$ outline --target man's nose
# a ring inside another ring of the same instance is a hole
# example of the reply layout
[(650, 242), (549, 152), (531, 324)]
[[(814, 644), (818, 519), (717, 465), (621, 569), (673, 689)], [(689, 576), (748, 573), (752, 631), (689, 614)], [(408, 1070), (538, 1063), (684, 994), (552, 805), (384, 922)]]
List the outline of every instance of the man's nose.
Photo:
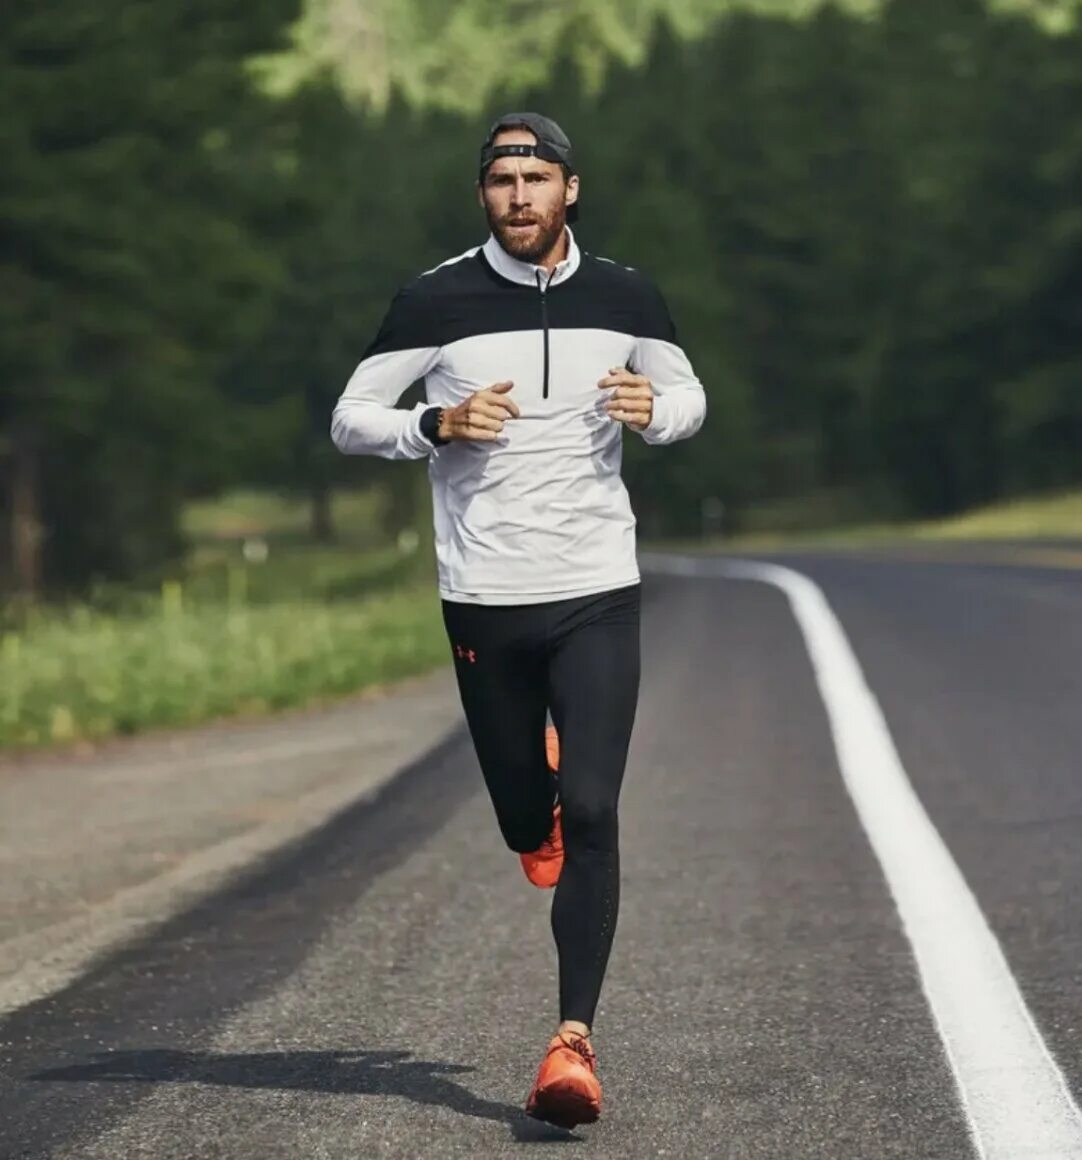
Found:
[(516, 181), (513, 193), (513, 203), (517, 206), (524, 206), (529, 203), (529, 187), (526, 181), (520, 177)]

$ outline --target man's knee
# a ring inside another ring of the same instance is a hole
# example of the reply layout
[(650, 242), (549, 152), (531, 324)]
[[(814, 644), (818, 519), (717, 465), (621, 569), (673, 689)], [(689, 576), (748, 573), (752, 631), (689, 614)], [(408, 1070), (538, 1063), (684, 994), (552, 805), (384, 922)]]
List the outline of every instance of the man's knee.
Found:
[(573, 845), (596, 850), (608, 849), (616, 844), (618, 829), (617, 804), (615, 799), (608, 795), (570, 795), (562, 801), (562, 827), (565, 845)]

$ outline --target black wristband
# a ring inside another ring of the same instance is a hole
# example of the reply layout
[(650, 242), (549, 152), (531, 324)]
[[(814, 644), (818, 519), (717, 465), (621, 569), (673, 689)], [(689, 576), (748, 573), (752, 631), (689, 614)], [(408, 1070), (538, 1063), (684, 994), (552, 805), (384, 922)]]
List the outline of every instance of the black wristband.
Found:
[(441, 437), (438, 433), (442, 415), (442, 408), (434, 406), (426, 409), (422, 414), (420, 421), (420, 431), (425, 438), (435, 446), (443, 446), (450, 441)]

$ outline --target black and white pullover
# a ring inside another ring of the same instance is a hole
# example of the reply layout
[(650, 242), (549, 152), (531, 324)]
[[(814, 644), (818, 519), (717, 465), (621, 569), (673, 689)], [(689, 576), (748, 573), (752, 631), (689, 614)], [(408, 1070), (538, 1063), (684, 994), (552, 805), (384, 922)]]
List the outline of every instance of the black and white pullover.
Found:
[[(638, 272), (581, 251), (569, 231), (569, 255), (552, 273), (510, 257), (494, 238), (417, 278), (397, 294), (376, 336), (349, 381), (332, 414), (332, 438), (341, 452), (401, 459), (428, 457), (432, 488), (439, 589), (446, 600), (499, 604), (530, 603), (590, 594), (637, 582), (635, 518), (620, 474), (623, 426), (602, 409), (609, 391), (595, 384), (617, 366), (649, 377), (655, 394), (652, 423), (640, 434), (648, 444), (669, 443), (695, 434), (705, 418), (705, 393), (676, 337), (666, 305), (655, 284)], [(427, 406), (453, 407), (476, 391), (508, 379), (522, 416), (508, 419), (497, 442), (456, 441), (435, 447), (420, 430), (420, 418)], [(423, 378), (427, 401), (409, 410), (394, 407), (406, 388)]]

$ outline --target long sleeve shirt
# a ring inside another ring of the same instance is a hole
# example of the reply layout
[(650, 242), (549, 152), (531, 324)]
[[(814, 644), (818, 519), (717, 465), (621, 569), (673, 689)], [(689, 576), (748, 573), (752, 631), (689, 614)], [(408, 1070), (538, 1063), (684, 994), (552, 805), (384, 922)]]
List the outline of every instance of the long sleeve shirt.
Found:
[[(611, 418), (602, 406), (611, 392), (596, 385), (614, 367), (625, 367), (650, 379), (654, 395), (652, 421), (639, 435), (650, 444), (665, 444), (694, 435), (704, 422), (705, 391), (678, 343), (665, 300), (651, 281), (638, 272), (581, 251), (569, 229), (568, 257), (551, 272), (509, 256), (494, 238), (418, 277), (396, 295), (378, 332), (343, 391), (332, 416), (332, 438), (341, 452), (402, 459), (427, 458), (432, 490), (439, 591), (443, 599), (492, 604), (530, 603), (585, 595), (638, 582), (634, 514), (620, 474), (623, 425)], [(509, 395), (520, 408), (520, 417), (508, 419), (497, 441), (459, 441), (435, 447), (421, 431), (420, 417), (428, 406), (453, 407), (477, 391), (507, 379), (515, 383)], [(423, 378), (427, 400), (408, 411), (394, 406), (408, 387)]]

